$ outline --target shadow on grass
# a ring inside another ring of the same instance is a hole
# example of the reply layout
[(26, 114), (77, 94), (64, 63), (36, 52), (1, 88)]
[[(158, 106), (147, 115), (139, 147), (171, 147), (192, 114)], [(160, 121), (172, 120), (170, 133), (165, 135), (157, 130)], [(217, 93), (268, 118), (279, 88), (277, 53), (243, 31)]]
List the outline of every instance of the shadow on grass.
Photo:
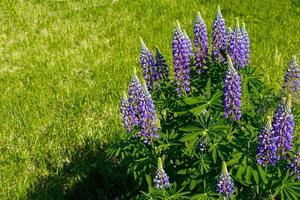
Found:
[(104, 149), (99, 142), (88, 139), (83, 147), (80, 148), (75, 151), (71, 161), (67, 164), (59, 171), (53, 175), (52, 175), (38, 179), (28, 192), (28, 199), (99, 199), (103, 200), (110, 199), (108, 200), (117, 199), (130, 199), (132, 196), (130, 189), (133, 183), (131, 178), (127, 176), (125, 167), (119, 165), (111, 161), (106, 157)]

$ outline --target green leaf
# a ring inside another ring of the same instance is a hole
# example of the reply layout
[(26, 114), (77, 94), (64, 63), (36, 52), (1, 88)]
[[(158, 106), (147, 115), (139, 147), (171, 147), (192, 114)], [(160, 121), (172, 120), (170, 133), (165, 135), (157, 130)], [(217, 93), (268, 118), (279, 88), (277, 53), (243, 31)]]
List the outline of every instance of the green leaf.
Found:
[(238, 163), (241, 158), (243, 154), (244, 153), (239, 152), (232, 155), (233, 158), (227, 162), (226, 161), (227, 166), (231, 166)]
[(182, 169), (178, 171), (177, 174), (182, 175), (186, 175), (186, 169)]
[(192, 190), (195, 188), (198, 182), (197, 180), (192, 180), (190, 184), (190, 185), (189, 189)]
[(190, 125), (187, 126), (184, 126), (179, 128), (180, 131), (187, 132), (193, 132), (201, 130), (202, 129), (196, 126)]
[(257, 185), (259, 185), (259, 178), (258, 171), (256, 170), (254, 170), (252, 171), (254, 179)]
[(241, 179), (243, 174), (244, 174), (246, 170), (246, 166), (244, 163), (243, 165), (239, 165), (238, 172), (237, 170), (236, 177), (239, 179)]
[(264, 184), (268, 184), (268, 179), (266, 177), (266, 173), (258, 163), (257, 166), (257, 167), (261, 178)]
[(195, 132), (193, 133), (186, 133), (182, 138), (181, 137), (179, 141), (184, 142), (192, 141), (197, 139), (198, 135), (200, 135), (199, 132)]
[(217, 149), (215, 148), (213, 148), (212, 152), (212, 156), (214, 163), (216, 163), (217, 157)]
[(206, 101), (205, 97), (201, 96), (197, 97), (188, 97), (183, 99), (183, 100), (187, 105), (191, 105), (200, 104), (200, 103), (202, 104), (206, 102)]
[(152, 186), (152, 180), (151, 176), (147, 175), (146, 176), (146, 180), (148, 185), (149, 191)]
[(208, 99), (211, 98), (211, 79), (209, 78), (206, 85), (206, 92)]
[(248, 184), (250, 184), (250, 182), (252, 175), (252, 167), (251, 166), (247, 166), (246, 174), (245, 178), (245, 182)]
[(195, 116), (199, 116), (202, 112), (206, 110), (207, 106), (207, 104), (204, 104), (200, 105), (196, 107), (189, 110), (189, 111), (195, 115)]

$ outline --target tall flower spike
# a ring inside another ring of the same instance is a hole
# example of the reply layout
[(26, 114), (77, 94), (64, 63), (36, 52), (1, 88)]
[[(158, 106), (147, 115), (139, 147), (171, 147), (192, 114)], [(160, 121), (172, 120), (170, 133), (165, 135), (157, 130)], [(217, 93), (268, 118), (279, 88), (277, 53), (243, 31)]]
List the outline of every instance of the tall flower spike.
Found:
[[(218, 6), (217, 14), (216, 15), (213, 23), (213, 27), (212, 52), (213, 59), (219, 62), (223, 62), (225, 61), (225, 57), (223, 55), (225, 54), (226, 50), (226, 32), (225, 21), (222, 16), (220, 8), (220, 6)], [(223, 50), (223, 54), (222, 52)]]
[(151, 90), (152, 90), (154, 82), (157, 80), (158, 80), (158, 75), (154, 61), (154, 58), (152, 54), (148, 48), (146, 46), (143, 40), (140, 37), (141, 44), (140, 57), (140, 61), (142, 68), (143, 72), (143, 76), (147, 84), (148, 89)]
[(227, 46), (229, 46), (229, 42), (230, 42), (233, 31), (231, 28), (232, 27), (228, 27), (226, 32), (226, 36)]
[[(129, 108), (130, 110), (130, 105), (125, 92), (123, 92), (123, 96), (121, 102), (120, 111), (121, 109), (121, 114), (123, 119), (124, 127), (127, 131), (129, 133), (131, 132), (134, 126), (132, 119), (132, 118)], [(132, 116), (135, 117), (135, 116), (136, 115)]]
[(300, 153), (299, 151), (295, 154), (294, 158), (291, 159), (291, 162), (290, 167), (292, 171), (291, 175), (297, 175), (297, 180), (300, 181)]
[(195, 63), (197, 68), (197, 72), (200, 73), (204, 71), (204, 67), (206, 63), (208, 56), (208, 38), (206, 25), (202, 17), (201, 16), (200, 12), (197, 12), (197, 14), (194, 25), (194, 43), (196, 48), (195, 57)]
[(128, 106), (128, 116), (130, 116), (130, 118), (131, 124), (136, 125), (138, 125), (139, 121), (138, 108), (138, 100), (140, 97), (142, 90), (142, 86), (136, 74), (135, 74), (136, 72), (135, 71), (130, 82), (128, 93), (129, 96), (128, 101), (129, 105)]
[(164, 58), (158, 47), (156, 47), (156, 49), (155, 64), (159, 75), (159, 79), (166, 80), (169, 78), (169, 71), (168, 66), (165, 59)]
[(224, 200), (227, 196), (227, 198), (231, 199), (231, 196), (234, 192), (234, 185), (228, 172), (227, 169), (226, 163), (223, 160), (222, 162), (222, 170), (219, 176), (217, 184), (217, 192), (221, 193), (224, 197)]
[(144, 81), (142, 90), (138, 100), (138, 109), (140, 116), (141, 136), (144, 140), (144, 143), (149, 144), (158, 137), (157, 131), (155, 107), (152, 99), (145, 82)]
[(267, 123), (262, 127), (261, 132), (259, 136), (259, 142), (257, 151), (258, 159), (257, 157), (257, 162), (262, 166), (266, 166), (267, 163), (269, 163), (274, 166), (275, 165), (277, 161), (276, 152), (276, 145), (273, 143), (271, 135), (272, 127), (272, 120), (270, 116), (268, 116), (267, 119)]
[(286, 93), (294, 95), (293, 96), (293, 101), (296, 101), (298, 95), (300, 79), (300, 71), (299, 66), (296, 59), (296, 56), (293, 56), (291, 61), (290, 62), (286, 71), (284, 83), (283, 88), (284, 89)]
[(285, 159), (286, 157), (286, 153), (290, 151), (292, 147), (293, 134), (294, 130), (294, 126), (295, 126), (293, 114), (291, 112), (291, 95), (288, 95), (288, 98), (279, 105), (276, 110), (274, 114), (272, 125), (272, 133), (273, 143), (276, 145), (278, 154), (281, 159)]
[(158, 168), (156, 172), (156, 175), (153, 181), (154, 183), (156, 188), (160, 189), (164, 189), (169, 187), (169, 178), (167, 174), (165, 172), (163, 168), (161, 158), (158, 158)]
[(241, 30), (242, 34), (244, 51), (244, 62), (242, 67), (246, 66), (250, 64), (250, 41), (248, 33), (245, 26), (245, 23), (242, 23), (242, 25), (243, 25)]
[(224, 112), (225, 118), (228, 118), (233, 121), (238, 120), (240, 119), (241, 115), (241, 80), (239, 75), (236, 69), (233, 67), (231, 59), (229, 55), (227, 55), (228, 70), (226, 71), (224, 83)]
[(239, 22), (237, 18), (236, 19), (236, 24), (234, 29), (229, 38), (229, 45), (228, 47), (230, 56), (232, 60), (232, 62), (235, 68), (237, 69), (240, 67), (244, 67), (245, 60), (244, 51), (244, 42), (242, 32), (239, 26)]
[(191, 56), (192, 52), (191, 51), (191, 43), (187, 36), (181, 29), (178, 20), (174, 31), (172, 47), (173, 53), (173, 57), (174, 71), (175, 77), (176, 91), (178, 95), (179, 96), (180, 96), (184, 95), (190, 91), (190, 84), (189, 67), (189, 63)]

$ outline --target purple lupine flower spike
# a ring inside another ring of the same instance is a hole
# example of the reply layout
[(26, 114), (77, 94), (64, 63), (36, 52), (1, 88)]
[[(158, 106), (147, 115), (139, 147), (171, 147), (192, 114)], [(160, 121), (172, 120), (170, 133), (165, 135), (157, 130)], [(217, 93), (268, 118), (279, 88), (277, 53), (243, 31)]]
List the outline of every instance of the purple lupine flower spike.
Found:
[(155, 107), (152, 99), (145, 82), (144, 81), (142, 90), (138, 100), (138, 109), (140, 116), (140, 117), (141, 137), (144, 139), (144, 143), (149, 144), (158, 137), (157, 131), (156, 118)]
[(147, 47), (142, 39), (140, 37), (141, 43), (140, 57), (140, 61), (142, 68), (143, 72), (143, 76), (147, 84), (148, 89), (151, 90), (153, 89), (153, 84), (154, 84), (156, 80), (158, 80), (159, 76), (155, 65), (154, 58), (151, 52)]
[(258, 156), (257, 161), (260, 165), (264, 167), (268, 163), (269, 163), (274, 166), (275, 165), (277, 161), (276, 152), (277, 147), (275, 146), (273, 142), (271, 133), (272, 129), (272, 120), (270, 116), (268, 116), (267, 119), (267, 123), (262, 127), (261, 132), (259, 136), (259, 142), (258, 146), (257, 153)]
[(234, 29), (229, 38), (229, 44), (228, 48), (231, 59), (233, 64), (236, 69), (244, 67), (245, 60), (244, 57), (244, 43), (243, 36), (241, 30), (239, 26), (239, 22), (237, 18), (236, 19), (236, 24)]
[(138, 102), (139, 96), (142, 90), (142, 86), (136, 74), (135, 70), (134, 69), (134, 74), (130, 82), (128, 93), (129, 96), (128, 101), (129, 105), (128, 109), (128, 113), (130, 117), (131, 123), (135, 125), (138, 125), (139, 121), (138, 108)]
[(250, 63), (250, 41), (248, 33), (245, 26), (245, 23), (242, 23), (242, 25), (243, 25), (241, 29), (243, 41), (244, 53), (244, 60), (243, 67), (249, 65)]
[(230, 42), (233, 31), (230, 26), (229, 28), (228, 26), (226, 33), (226, 38), (227, 46), (229, 46), (229, 42)]
[(236, 69), (233, 67), (231, 59), (229, 55), (227, 55), (228, 70), (226, 72), (224, 83), (224, 112), (225, 118), (228, 118), (233, 121), (239, 120), (241, 116), (241, 80), (239, 75)]
[(212, 53), (213, 59), (219, 62), (224, 62), (225, 60), (224, 53), (225, 55), (226, 49), (226, 32), (225, 21), (222, 16), (220, 9), (220, 6), (218, 6), (217, 14), (216, 15), (213, 24), (213, 30), (212, 49)]
[(283, 88), (284, 91), (289, 94), (292, 94), (294, 103), (297, 100), (299, 88), (300, 80), (300, 71), (299, 66), (296, 59), (296, 55), (295, 57), (294, 55), (288, 66), (286, 71), (284, 83)]
[(165, 59), (164, 58), (158, 47), (156, 47), (156, 49), (155, 64), (159, 75), (159, 79), (163, 80), (167, 80), (169, 77), (169, 71), (168, 66)]
[(291, 150), (293, 137), (294, 127), (295, 126), (293, 114), (291, 112), (291, 95), (288, 95), (288, 98), (279, 105), (276, 110), (274, 114), (272, 125), (272, 133), (273, 143), (276, 145), (277, 149), (277, 153), (279, 154), (279, 158), (284, 159), (286, 159), (286, 154)]
[(223, 160), (222, 162), (222, 170), (219, 176), (217, 184), (217, 192), (222, 194), (224, 197), (224, 199), (228, 198), (230, 199), (233, 197), (231, 197), (234, 192), (234, 185), (228, 172), (227, 169), (226, 163)]
[(179, 23), (178, 21), (174, 31), (173, 40), (172, 44), (173, 54), (174, 71), (175, 77), (176, 91), (178, 95), (178, 96), (182, 96), (189, 92), (190, 90), (190, 83), (189, 68), (189, 64), (191, 57), (192, 54), (191, 43), (189, 39), (186, 34), (182, 31), (180, 27)]
[(204, 67), (206, 63), (208, 56), (208, 38), (206, 25), (202, 17), (201, 16), (200, 12), (197, 12), (196, 21), (195, 19), (194, 28), (194, 43), (196, 48), (195, 57), (195, 63), (197, 68), (197, 72), (200, 73), (204, 71)]
[(169, 178), (167, 174), (165, 172), (163, 168), (161, 158), (158, 158), (158, 169), (157, 169), (155, 177), (153, 181), (155, 185), (156, 188), (159, 189), (164, 189), (169, 187)]
[(130, 105), (126, 94), (124, 91), (123, 96), (121, 101), (121, 105), (120, 107), (121, 113), (123, 120), (124, 127), (129, 134), (132, 130), (134, 126), (134, 124), (132, 122), (129, 110), (130, 109)]
[(292, 171), (291, 175), (297, 175), (297, 180), (300, 181), (300, 153), (299, 150), (291, 160), (290, 167)]

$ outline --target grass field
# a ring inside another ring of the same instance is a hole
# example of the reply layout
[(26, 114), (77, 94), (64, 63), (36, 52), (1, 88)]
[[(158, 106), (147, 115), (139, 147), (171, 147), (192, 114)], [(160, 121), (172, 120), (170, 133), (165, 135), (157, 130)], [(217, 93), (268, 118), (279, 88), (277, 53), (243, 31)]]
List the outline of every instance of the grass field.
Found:
[[(293, 53), (300, 57), (300, 0), (251, 0), (247, 1), (185, 0), (156, 0), (134, 1), (129, 0), (99, 1), (9, 1), (0, 2), (0, 93), (0, 199), (67, 198), (66, 194), (70, 191), (88, 193), (90, 185), (82, 184), (88, 176), (92, 177), (93, 173), (101, 163), (101, 149), (107, 142), (117, 140), (122, 132), (118, 110), (120, 94), (127, 86), (134, 66), (140, 73), (139, 62), (139, 36), (141, 36), (152, 51), (157, 44), (167, 58), (168, 64), (172, 62), (171, 49), (172, 35), (175, 19), (179, 20), (192, 39), (192, 26), (196, 11), (200, 11), (209, 28), (209, 35), (217, 4), (221, 6), (226, 25), (233, 26), (235, 17), (245, 21), (251, 39), (251, 63), (260, 69), (269, 84), (273, 84), (279, 89), (283, 79), (284, 70)], [(101, 188), (95, 192), (101, 194)]]

